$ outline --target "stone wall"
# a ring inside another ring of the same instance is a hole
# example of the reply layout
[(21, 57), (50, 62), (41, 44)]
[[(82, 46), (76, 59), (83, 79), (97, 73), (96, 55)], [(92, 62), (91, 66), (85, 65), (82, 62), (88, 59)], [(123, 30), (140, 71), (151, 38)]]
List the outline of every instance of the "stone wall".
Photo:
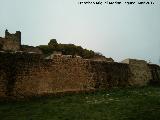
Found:
[[(58, 92), (75, 91), (80, 91), (111, 88), (112, 87), (123, 87), (133, 85), (146, 85), (153, 75), (151, 77), (150, 70), (155, 71), (159, 70), (159, 67), (155, 68), (155, 66), (146, 67), (149, 66), (143, 61), (138, 61), (134, 60), (130, 61), (130, 64), (110, 62), (104, 62), (92, 61), (79, 58), (55, 57), (52, 59), (45, 59), (39, 54), (19, 52), (20, 53), (12, 53), (0, 52), (0, 97), (20, 97), (35, 96), (47, 94), (54, 94)], [(159, 77), (156, 79), (159, 80)]]
[[(16, 78), (17, 78), (15, 85), (14, 90), (13, 89), (15, 95), (22, 95), (27, 96), (40, 95), (54, 93), (58, 92), (73, 91), (78, 91), (91, 89), (93, 88), (91, 79), (90, 78), (90, 74), (85, 67), (86, 67), (87, 63), (86, 61), (83, 61), (79, 59), (66, 59), (56, 58), (52, 60), (38, 60), (36, 59), (34, 63), (32, 60), (28, 63), (27, 61), (24, 67), (24, 64), (23, 67), (19, 67), (19, 73), (18, 73)], [(25, 71), (23, 70), (26, 69)]]
[(118, 87), (122, 87), (130, 85), (128, 84), (130, 71), (129, 66), (128, 64), (119, 63), (111, 62), (99, 62), (91, 61), (91, 69), (90, 73), (91, 72), (93, 76), (92, 75), (92, 79), (94, 79), (95, 83), (95, 88), (105, 88)]
[(0, 50), (11, 51), (15, 51), (20, 50), (21, 44), (21, 32), (20, 31), (16, 31), (16, 33), (14, 34), (9, 33), (7, 29), (5, 32), (5, 37), (4, 38), (0, 37)]
[(148, 64), (149, 67), (151, 72), (152, 78), (150, 82), (150, 84), (155, 85), (160, 85), (160, 66), (153, 64)]
[(6, 94), (6, 74), (2, 69), (1, 67), (0, 70), (0, 97), (5, 97), (6, 96), (5, 92)]
[(0, 42), (1, 50), (5, 50), (6, 51), (7, 50), (16, 51), (20, 49), (20, 46), (18, 41), (14, 41), (11, 39), (0, 38)]
[(149, 81), (152, 79), (151, 72), (146, 61), (142, 60), (131, 59), (127, 59), (121, 62), (126, 63), (129, 65), (130, 72), (129, 79), (129, 85), (134, 86), (143, 86), (149, 84)]
[[(0, 53), (0, 70), (1, 74), (0, 85), (1, 83), (0, 89), (2, 92), (5, 91), (5, 95), (10, 96), (33, 96), (46, 94), (59, 92), (72, 91), (77, 91), (94, 89), (94, 84), (92, 80), (91, 79), (91, 74), (87, 69), (89, 62), (86, 60), (81, 59), (77, 58), (63, 58), (63, 59), (58, 57), (53, 59), (54, 60), (43, 60), (40, 54), (17, 53)], [(4, 96), (1, 93), (0, 96)]]

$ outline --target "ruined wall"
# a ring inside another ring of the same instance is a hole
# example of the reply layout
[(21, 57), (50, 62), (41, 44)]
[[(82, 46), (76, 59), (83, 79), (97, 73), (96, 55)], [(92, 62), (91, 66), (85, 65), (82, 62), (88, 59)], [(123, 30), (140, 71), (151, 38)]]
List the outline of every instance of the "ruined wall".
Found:
[(2, 96), (2, 97), (7, 95), (8, 91), (11, 91), (9, 84), (12, 82), (14, 82), (14, 77), (15, 79), (14, 75), (15, 71), (14, 68), (14, 64), (15, 60), (12, 58), (10, 58), (11, 55), (7, 53), (0, 52), (0, 96)]
[(91, 61), (91, 72), (93, 75), (92, 79), (93, 78), (95, 82), (95, 88), (106, 88), (117, 87), (121, 87), (128, 86), (128, 80), (130, 72), (130, 70), (128, 64), (119, 63), (111, 62), (97, 62)]
[(17, 32), (13, 34), (9, 33), (7, 29), (5, 31), (5, 39), (10, 39), (14, 41), (17, 41), (19, 43), (19, 47), (21, 44), (21, 32), (19, 31), (15, 31)]
[[(0, 97), (5, 97), (14, 96), (19, 97), (34, 96), (46, 94), (51, 94), (59, 92), (72, 91), (78, 91), (91, 90), (108, 88), (117, 87), (123, 87), (131, 85), (141, 85), (139, 86), (145, 85), (151, 80), (153, 75), (150, 74), (150, 70), (155, 71), (159, 70), (159, 66), (157, 69), (155, 66), (146, 67), (149, 66), (143, 61), (130, 61), (130, 64), (110, 62), (102, 62), (86, 60), (79, 58), (74, 58), (60, 57), (58, 56), (53, 59), (44, 59), (40, 54), (22, 53), (21, 52), (17, 53), (12, 53), (0, 52)], [(156, 79), (159, 80), (159, 77)], [(159, 76), (159, 71), (158, 74)]]
[(11, 39), (3, 39), (2, 49), (4, 50), (8, 50), (15, 51), (19, 50), (20, 48), (19, 42), (15, 41), (14, 41)]
[(20, 50), (21, 44), (21, 32), (20, 31), (16, 31), (16, 33), (14, 34), (9, 33), (7, 29), (5, 32), (5, 37), (4, 38), (0, 37), (0, 50), (11, 51), (15, 51)]
[(4, 38), (0, 37), (0, 51), (4, 49), (2, 49), (3, 47), (3, 39)]
[[(58, 57), (52, 60), (45, 60), (40, 57), (42, 56), (38, 54), (18, 53), (0, 53), (0, 68), (0, 72), (5, 74), (1, 74), (0, 81), (0, 85), (1, 83), (0, 89), (1, 91), (5, 91), (5, 95), (10, 96), (33, 96), (52, 93), (67, 91), (74, 91), (87, 90), (94, 89), (94, 83), (91, 79), (91, 74), (87, 69), (89, 62), (86, 61), (82, 59), (75, 58), (71, 59), (72, 58), (67, 58), (63, 59)], [(4, 96), (1, 93), (0, 96)], [(5, 80), (6, 82), (3, 81)]]
[(142, 60), (131, 59), (127, 59), (121, 62), (126, 63), (129, 65), (130, 72), (129, 79), (129, 85), (134, 86), (144, 86), (150, 83), (148, 82), (152, 79), (151, 72), (146, 61)]
[(153, 64), (148, 64), (149, 67), (151, 72), (152, 78), (150, 81), (150, 84), (155, 85), (160, 85), (160, 66)]
[[(93, 89), (92, 81), (90, 78), (90, 73), (87, 71), (86, 66), (87, 62), (79, 59), (66, 59), (56, 58), (52, 60), (39, 60), (35, 59), (35, 61), (32, 60), (28, 62), (26, 62), (25, 67), (23, 64), (23, 68), (19, 66), (19, 73), (17, 74), (17, 78), (15, 86), (13, 91), (15, 95), (22, 95), (27, 96), (38, 95), (54, 93), (58, 92), (73, 91), (77, 91), (84, 90)], [(25, 71), (23, 70), (26, 69)]]
[(127, 84), (128, 76), (128, 66), (125, 64), (112, 63), (102, 62), (97, 62), (83, 59), (79, 58), (72, 58), (58, 57), (58, 56), (51, 60), (43, 60), (40, 54), (17, 53), (6, 53), (0, 52), (0, 71), (1, 75), (0, 80), (0, 91), (1, 91), (0, 95), (1, 97), (5, 95), (8, 96), (19, 96), (19, 97), (40, 95), (52, 93), (70, 91), (75, 91), (90, 90), (102, 88), (108, 88), (118, 86), (123, 86)]
[(6, 94), (6, 74), (2, 69), (1, 64), (0, 67), (0, 97), (5, 97), (6, 96), (5, 92)]

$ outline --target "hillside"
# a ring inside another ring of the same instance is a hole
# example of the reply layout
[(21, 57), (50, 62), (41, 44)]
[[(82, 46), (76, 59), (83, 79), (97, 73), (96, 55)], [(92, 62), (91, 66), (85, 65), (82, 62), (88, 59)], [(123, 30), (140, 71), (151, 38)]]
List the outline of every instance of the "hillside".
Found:
[(77, 46), (73, 44), (65, 44), (57, 43), (56, 39), (52, 39), (48, 44), (49, 45), (42, 45), (38, 46), (38, 47), (42, 52), (45, 56), (47, 56), (53, 53), (53, 51), (58, 51), (62, 52), (63, 55), (71, 55), (76, 56), (74, 55), (80, 56), (85, 59), (90, 59), (99, 57), (97, 58), (105, 58), (102, 54), (95, 52), (91, 50), (85, 49), (80, 46)]

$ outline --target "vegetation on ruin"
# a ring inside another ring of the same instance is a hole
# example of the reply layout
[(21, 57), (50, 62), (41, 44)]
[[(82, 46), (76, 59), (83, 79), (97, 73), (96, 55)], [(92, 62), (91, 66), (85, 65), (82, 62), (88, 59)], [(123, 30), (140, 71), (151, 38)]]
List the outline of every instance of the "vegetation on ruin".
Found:
[(149, 87), (137, 88), (121, 88), (123, 89), (118, 88), (106, 91), (98, 91), (94, 93), (82, 94), (73, 94), (61, 96), (34, 98), (29, 100), (16, 102), (0, 102), (0, 112), (1, 120), (159, 120), (160, 116), (160, 87), (153, 87)]
[(94, 52), (94, 51), (82, 48), (81, 46), (77, 46), (73, 44), (60, 44), (60, 43), (58, 44), (56, 40), (57, 39), (51, 39), (49, 43), (47, 44), (49, 45), (43, 45), (37, 46), (41, 49), (39, 50), (42, 50), (43, 54), (47, 56), (53, 53), (53, 51), (61, 51), (63, 55), (74, 55), (72, 56), (77, 55), (83, 57), (81, 58), (89, 59), (94, 57), (95, 56), (102, 56), (102, 54)]

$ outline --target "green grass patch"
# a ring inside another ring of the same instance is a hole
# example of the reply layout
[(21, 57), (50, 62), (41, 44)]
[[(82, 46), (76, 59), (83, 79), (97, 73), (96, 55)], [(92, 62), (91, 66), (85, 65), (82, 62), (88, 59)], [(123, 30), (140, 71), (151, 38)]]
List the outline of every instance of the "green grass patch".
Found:
[(122, 89), (118, 88), (110, 90), (102, 91), (98, 91), (94, 93), (82, 94), (78, 94), (68, 95), (56, 97), (49, 97), (35, 98), (28, 100), (24, 101), (0, 102), (0, 120), (160, 120), (160, 87), (145, 87), (141, 88), (124, 88)]

